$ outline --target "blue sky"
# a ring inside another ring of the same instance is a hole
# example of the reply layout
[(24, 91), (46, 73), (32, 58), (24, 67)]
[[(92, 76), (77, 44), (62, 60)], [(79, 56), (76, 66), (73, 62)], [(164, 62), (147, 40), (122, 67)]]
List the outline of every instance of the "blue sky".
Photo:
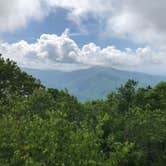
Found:
[(4, 1), (0, 1), (0, 21), (4, 23), (0, 28), (0, 52), (6, 57), (14, 60), (22, 67), (45, 69), (76, 70), (83, 67), (83, 66), (88, 67), (95, 65), (107, 66), (127, 70), (138, 71), (153, 74), (166, 74), (166, 59), (165, 55), (166, 49), (165, 45), (166, 37), (166, 24), (163, 19), (166, 17), (166, 2), (162, 0), (157, 1), (153, 0), (140, 1), (132, 0), (122, 0), (121, 3), (114, 0), (102, 1), (104, 0), (94, 0), (90, 1), (86, 0), (82, 0), (78, 1), (74, 0), (62, 0), (64, 1), (56, 0), (13, 0), (12, 2), (9, 0)]
[(78, 26), (73, 22), (67, 19), (67, 16), (68, 12), (64, 9), (57, 9), (56, 11), (52, 11), (44, 20), (40, 21), (34, 21), (34, 20), (29, 22), (26, 27), (18, 29), (18, 30), (11, 32), (7, 32), (1, 33), (1, 39), (11, 43), (17, 42), (21, 40), (25, 40), (30, 43), (32, 43), (36, 42), (36, 39), (40, 37), (41, 34), (54, 34), (61, 35), (65, 30), (67, 27), (70, 31), (71, 35), (70, 37), (78, 44), (79, 48), (88, 43), (93, 42), (102, 47), (105, 47), (109, 45), (113, 45), (120, 49), (128, 48), (129, 47), (133, 49), (136, 49), (140, 44), (139, 45), (130, 41), (126, 39), (119, 39), (115, 37), (104, 37), (100, 36), (99, 32), (102, 27), (101, 26), (96, 20), (92, 18), (88, 18), (87, 20), (82, 23), (84, 27), (86, 32), (81, 31), (79, 26)]

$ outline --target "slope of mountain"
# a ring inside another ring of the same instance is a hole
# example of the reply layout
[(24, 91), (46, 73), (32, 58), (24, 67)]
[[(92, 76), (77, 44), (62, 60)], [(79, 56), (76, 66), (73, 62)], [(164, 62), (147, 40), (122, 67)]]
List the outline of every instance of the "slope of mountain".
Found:
[(62, 89), (67, 88), (70, 93), (76, 96), (82, 101), (94, 99), (100, 99), (106, 97), (108, 93), (109, 93), (114, 90), (122, 84), (123, 84), (129, 79), (133, 79), (139, 81), (139, 87), (145, 87), (149, 85), (153, 86), (159, 82), (162, 81), (166, 81), (166, 77), (164, 76), (157, 76), (134, 72), (127, 71), (123, 71), (111, 68), (103, 67), (93, 67), (88, 69), (66, 72), (55, 70), (46, 70), (22, 69), (37, 78), (41, 80), (41, 81), (46, 87)]

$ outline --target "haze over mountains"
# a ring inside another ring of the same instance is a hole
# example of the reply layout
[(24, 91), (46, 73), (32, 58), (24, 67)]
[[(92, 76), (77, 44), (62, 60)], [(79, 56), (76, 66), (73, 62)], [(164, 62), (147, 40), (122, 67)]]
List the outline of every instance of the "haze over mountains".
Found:
[(108, 93), (109, 93), (114, 90), (122, 84), (123, 84), (129, 79), (133, 79), (139, 81), (139, 87), (145, 87), (149, 85), (153, 86), (161, 81), (166, 81), (166, 76), (162, 76), (150, 75), (142, 73), (127, 71), (123, 71), (112, 68), (95, 66), (88, 69), (85, 69), (67, 72), (55, 70), (44, 70), (28, 69), (24, 69), (24, 72), (25, 71), (37, 78), (40, 79), (43, 84), (48, 88), (55, 88), (62, 89), (67, 88), (70, 93), (78, 97), (79, 100), (83, 101), (95, 99), (101, 99), (106, 97)]

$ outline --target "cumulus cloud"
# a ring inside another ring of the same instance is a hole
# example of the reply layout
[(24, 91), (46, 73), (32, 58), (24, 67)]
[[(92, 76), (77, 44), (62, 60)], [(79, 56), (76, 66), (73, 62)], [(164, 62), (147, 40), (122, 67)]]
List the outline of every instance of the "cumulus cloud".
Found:
[(166, 24), (164, 20), (166, 13), (166, 1), (162, 0), (157, 1), (153, 0), (145, 0), (147, 1), (141, 0), (138, 1), (134, 0), (124, 0), (120, 3), (112, 16), (108, 17), (106, 25), (107, 32), (111, 32), (113, 34), (117, 37), (124, 37), (132, 40), (138, 43), (150, 44), (151, 45), (159, 47), (160, 45), (163, 46), (166, 40)]
[(95, 13), (99, 12), (101, 13), (107, 9), (106, 5), (101, 5), (102, 0), (91, 0), (93, 1), (85, 0), (79, 0), (81, 1), (73, 0), (44, 0), (4, 0), (0, 0), (0, 19), (1, 23), (3, 23), (0, 28), (0, 32), (7, 31), (13, 31), (21, 27), (25, 27), (27, 23), (32, 20), (40, 20), (49, 14), (52, 10), (56, 10), (58, 8), (62, 8), (68, 10), (68, 15), (67, 17), (78, 24), (80, 23), (82, 19), (90, 13), (94, 14)]
[(0, 29), (1, 32), (6, 31), (13, 31), (21, 27), (22, 27), (26, 26), (27, 22), (28, 22), (31, 20), (40, 20), (45, 16), (48, 14), (48, 8), (49, 8), (45, 1), (45, 0), (5, 0), (0, 0), (0, 20), (1, 24)]
[(23, 40), (19, 42), (10, 44), (5, 42), (1, 42), (0, 45), (0, 52), (5, 56), (3, 57), (11, 59), (17, 62), (19, 66), (28, 68), (49, 69), (70, 70), (72, 70), (80, 68), (85, 68), (86, 66), (79, 63), (75, 60), (79, 53), (80, 55), (80, 50), (75, 42), (68, 37), (68, 35), (67, 30), (60, 36), (58, 36), (54, 34), (50, 35), (51, 34), (45, 34), (41, 35), (39, 39), (37, 39), (36, 43), (30, 44)]
[(87, 20), (89, 17), (93, 17), (104, 27), (100, 33), (104, 33), (105, 31), (107, 37), (113, 37), (111, 36), (122, 38), (126, 38), (138, 43), (149, 44), (154, 46), (156, 45), (163, 47), (166, 40), (166, 24), (165, 20), (166, 12), (166, 0), (138, 0), (140, 1), (134, 0), (123, 0), (119, 1), (115, 0), (110, 0), (106, 1), (100, 0), (78, 0), (80, 1), (74, 0), (48, 0), (49, 6), (56, 8), (60, 7), (68, 10), (68, 18), (80, 24), (83, 20)]
[(166, 12), (166, 0), (138, 0), (123, 0), (119, 1), (115, 0), (109, 0), (105, 1), (101, 0), (53, 0), (5, 0), (0, 0), (0, 19), (1, 23), (0, 31), (11, 31), (26, 25), (31, 19), (39, 20), (45, 17), (53, 9), (62, 8), (68, 11), (67, 17), (78, 25), (83, 24), (83, 20), (87, 20), (92, 16), (100, 24), (102, 28), (100, 33), (102, 34), (106, 33), (106, 36), (111, 37), (127, 38), (128, 39), (138, 43), (148, 44), (159, 47), (165, 47), (164, 44), (166, 41), (166, 24), (165, 20)]
[(137, 71), (141, 71), (151, 73), (166, 74), (162, 72), (166, 70), (165, 50), (155, 50), (149, 47), (139, 48), (134, 50), (127, 48), (123, 51), (119, 50), (113, 46), (109, 46), (104, 48), (102, 48), (94, 43), (90, 43), (85, 45), (81, 48), (75, 43), (75, 41), (70, 38), (67, 29), (64, 33), (59, 36), (52, 34), (45, 34), (41, 35), (39, 39), (34, 43), (30, 44), (25, 41), (22, 41), (15, 43), (10, 44), (5, 42), (0, 42), (0, 51), (5, 58), (9, 58), (17, 62), (21, 67), (30, 68), (47, 69), (70, 70), (74, 70), (82, 68), (85, 68), (97, 65), (104, 66), (112, 67), (121, 69)]

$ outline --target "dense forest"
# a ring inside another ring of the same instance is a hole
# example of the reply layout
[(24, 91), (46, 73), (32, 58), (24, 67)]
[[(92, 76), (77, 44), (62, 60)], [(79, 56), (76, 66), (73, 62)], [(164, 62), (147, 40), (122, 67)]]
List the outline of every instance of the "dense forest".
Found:
[(137, 81), (129, 80), (125, 84), (120, 86), (116, 91), (110, 93), (105, 100), (101, 100), (91, 101), (83, 103), (79, 102), (75, 97), (70, 95), (67, 90), (50, 89), (43, 86), (40, 81), (20, 70), (16, 63), (9, 60), (5, 60), (1, 55), (0, 60), (0, 165), (3, 166), (165, 166), (166, 162), (166, 82), (162, 82), (154, 87), (137, 88)]

